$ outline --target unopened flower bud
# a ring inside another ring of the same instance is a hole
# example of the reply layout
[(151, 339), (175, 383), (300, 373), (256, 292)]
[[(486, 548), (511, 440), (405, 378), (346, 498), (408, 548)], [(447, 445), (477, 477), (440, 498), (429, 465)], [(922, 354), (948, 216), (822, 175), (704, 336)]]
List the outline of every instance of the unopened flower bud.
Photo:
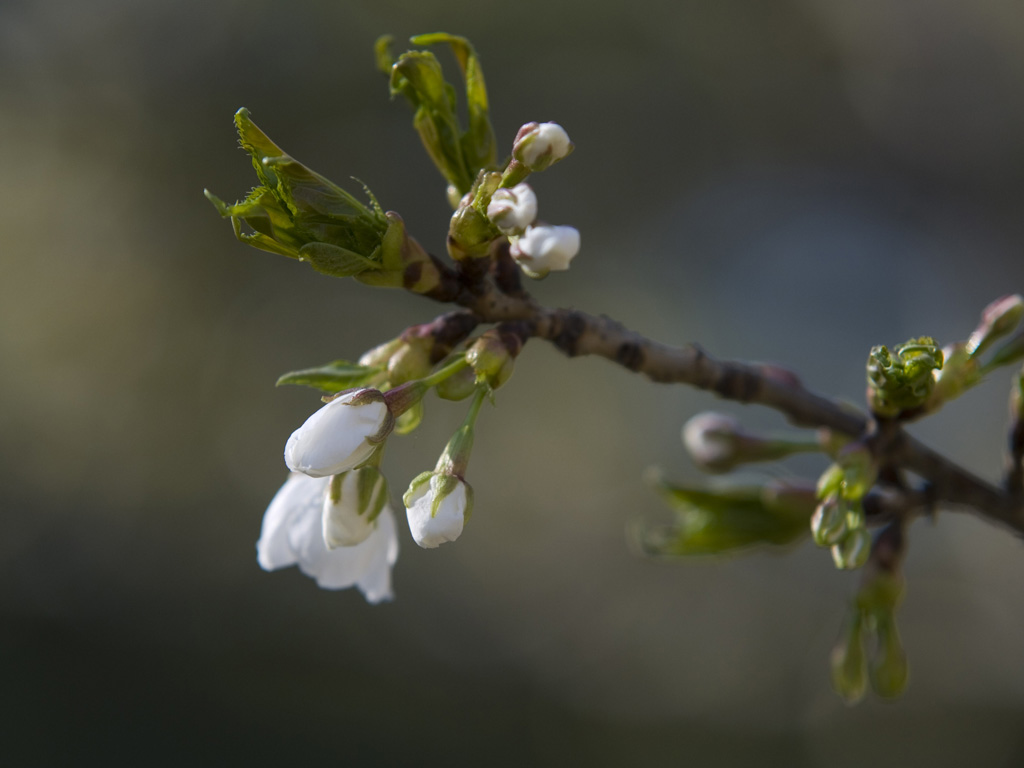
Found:
[(454, 401), (462, 400), (471, 395), (477, 388), (476, 374), (472, 367), (466, 367), (435, 386), (435, 393), (443, 399)]
[(403, 339), (403, 343), (390, 358), (387, 365), (388, 379), (391, 386), (396, 386), (417, 379), (422, 378), (430, 373), (432, 367), (431, 356), (434, 340), (429, 336), (413, 336)]
[(847, 519), (848, 529), (839, 542), (832, 546), (831, 550), (835, 566), (842, 570), (853, 570), (861, 567), (866, 563), (870, 553), (871, 545), (871, 535), (864, 527), (849, 527), (849, 516)]
[(456, 261), (487, 257), (490, 253), (491, 243), (499, 237), (498, 232), (488, 217), (471, 205), (457, 209), (450, 221), (447, 249), (452, 259)]
[(846, 503), (835, 493), (819, 503), (811, 518), (811, 526), (812, 536), (816, 545), (820, 547), (830, 547), (836, 545), (847, 532), (847, 512)]
[(388, 501), (388, 485), (386, 479), (377, 467), (365, 466), (332, 477), (324, 503), (322, 524), (325, 543), (329, 549), (354, 546), (367, 539), (376, 527), (376, 519)]
[(528, 227), (523, 235), (515, 240), (510, 250), (512, 256), (530, 277), (542, 277), (551, 271), (563, 271), (568, 269), (571, 261), (580, 250), (580, 232), (571, 226), (558, 226), (542, 225)]
[(843, 477), (840, 493), (845, 499), (856, 502), (863, 498), (877, 480), (877, 465), (869, 449), (862, 443), (850, 443), (840, 451), (836, 462), (842, 467)]
[(521, 339), (512, 333), (504, 333), (498, 328), (492, 328), (480, 336), (467, 350), (466, 359), (476, 374), (476, 383), (486, 382), (492, 389), (497, 389), (505, 383), (512, 374), (514, 367), (514, 360), (521, 348)]
[(400, 337), (391, 340), (369, 350), (362, 355), (358, 361), (359, 365), (378, 368), (386, 368), (391, 358), (401, 347), (403, 342)]
[(455, 541), (461, 534), (466, 520), (472, 512), (473, 494), (471, 486), (458, 476), (435, 471), (423, 473), (413, 480), (403, 498), (411, 533), (417, 544), (424, 548), (435, 548), (443, 543)]
[(369, 459), (374, 450), (387, 438), (394, 426), (394, 417), (382, 393), (374, 389), (359, 389), (340, 394), (310, 416), (302, 426), (293, 432), (286, 444), (285, 459), (289, 469), (315, 477), (335, 475), (357, 467)]
[(537, 198), (531, 187), (525, 183), (520, 183), (511, 188), (501, 188), (496, 190), (491, 197), (487, 210), (487, 215), (498, 229), (505, 234), (521, 234), (535, 221), (537, 214)]
[(683, 443), (695, 463), (703, 469), (714, 472), (723, 472), (731, 470), (738, 462), (739, 445), (742, 426), (736, 418), (722, 413), (706, 412), (693, 417), (686, 422), (682, 430)]
[(1002, 297), (988, 305), (982, 313), (981, 322), (971, 335), (967, 343), (967, 351), (972, 356), (978, 356), (997, 339), (1013, 331), (1017, 326), (1024, 314), (1024, 297), (1016, 294)]
[(520, 129), (513, 144), (513, 157), (531, 171), (541, 171), (567, 156), (575, 148), (565, 130), (559, 125), (553, 122), (539, 123), (534, 122), (523, 125)]

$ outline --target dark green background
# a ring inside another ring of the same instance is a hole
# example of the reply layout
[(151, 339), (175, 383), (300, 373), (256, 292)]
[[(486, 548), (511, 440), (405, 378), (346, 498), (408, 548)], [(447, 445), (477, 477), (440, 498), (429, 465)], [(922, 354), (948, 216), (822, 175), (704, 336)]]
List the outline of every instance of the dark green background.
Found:
[[(417, 144), (405, 103), (390, 103), (370, 50), (376, 36), (444, 30), (469, 36), (481, 51), (502, 151), (525, 120), (559, 120), (578, 145), (573, 157), (535, 181), (543, 218), (582, 229), (583, 250), (571, 269), (535, 287), (544, 302), (605, 313), (668, 343), (699, 341), (720, 356), (774, 361), (800, 370), (810, 387), (860, 403), (867, 348), (928, 332), (944, 342), (966, 337), (987, 301), (1024, 287), (1024, 10), (1007, 0), (779, 0), (775, 2), (195, 2), (7, 2), (0, 6), (0, 218), (0, 520), (0, 763), (13, 766), (506, 765), (1010, 766), (1024, 764), (1024, 555), (1015, 539), (978, 521), (952, 514), (913, 527), (902, 627), (912, 666), (912, 688), (901, 702), (846, 708), (829, 690), (826, 662), (854, 582), (809, 544), (785, 555), (677, 564), (649, 562), (629, 552), (626, 526), (665, 514), (639, 477), (652, 464), (676, 478), (696, 478), (677, 439), (683, 420), (708, 406), (735, 410), (760, 428), (782, 425), (774, 413), (719, 404), (703, 393), (650, 385), (600, 360), (569, 360), (531, 343), (495, 408), (483, 411), (470, 474), (477, 511), (458, 544), (419, 551), (403, 527), (393, 603), (371, 608), (357, 592), (325, 593), (294, 570), (268, 575), (256, 567), (254, 547), (264, 507), (286, 475), (280, 454), (287, 436), (318, 404), (314, 393), (271, 386), (280, 372), (359, 353), (442, 310), (424, 299), (321, 277), (302, 265), (239, 245), (201, 193), (239, 198), (254, 181), (248, 158), (237, 149), (230, 117), (240, 105), (291, 154), (333, 179), (361, 178), (432, 252), (444, 250), (445, 188)], [(915, 431), (980, 474), (996, 480), (1001, 467), (1008, 375), (1002, 374)], [(397, 498), (411, 477), (432, 466), (463, 408), (431, 399), (422, 430), (391, 445), (386, 467)], [(810, 460), (790, 468), (813, 476), (823, 465)]]

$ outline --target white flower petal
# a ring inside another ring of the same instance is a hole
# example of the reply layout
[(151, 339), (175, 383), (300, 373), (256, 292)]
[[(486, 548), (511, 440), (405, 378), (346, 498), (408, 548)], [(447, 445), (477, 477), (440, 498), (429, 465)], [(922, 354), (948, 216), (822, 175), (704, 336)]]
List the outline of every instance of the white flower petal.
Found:
[(256, 545), (259, 565), (265, 570), (274, 570), (296, 564), (298, 556), (292, 545), (291, 529), (296, 519), (307, 517), (321, 509), (328, 480), (309, 477), (299, 473), (293, 473), (273, 498), (264, 516), (259, 540)]
[(398, 546), (394, 516), (389, 507), (384, 508), (373, 524), (373, 530), (367, 539), (358, 545), (328, 550), (323, 534), (323, 511), (329, 483), (329, 478), (314, 478), (294, 472), (272, 501), (265, 515), (260, 539), (257, 545), (259, 565), (268, 571), (296, 564), (303, 573), (315, 579), (321, 588), (336, 589), (358, 586), (368, 601), (373, 603), (392, 598), (390, 570), (397, 558)]
[(285, 447), (285, 461), (290, 469), (315, 477), (325, 477), (352, 469), (368, 459), (377, 446), (377, 442), (370, 442), (369, 438), (377, 438), (385, 426), (389, 416), (388, 409), (383, 399), (352, 405), (351, 400), (366, 390), (358, 390), (331, 401), (312, 414), (303, 425), (292, 433)]

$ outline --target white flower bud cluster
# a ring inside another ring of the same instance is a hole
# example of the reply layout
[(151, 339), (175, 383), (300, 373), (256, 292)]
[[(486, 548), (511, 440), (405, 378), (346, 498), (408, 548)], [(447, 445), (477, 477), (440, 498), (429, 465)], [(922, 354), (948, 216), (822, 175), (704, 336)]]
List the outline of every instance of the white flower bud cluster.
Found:
[(290, 436), (285, 449), (285, 460), (292, 473), (268, 507), (257, 546), (258, 562), (267, 571), (295, 565), (326, 589), (339, 589), (357, 586), (369, 602), (375, 603), (392, 598), (390, 570), (397, 558), (398, 544), (394, 515), (387, 501), (387, 482), (376, 467), (365, 466), (393, 428), (395, 419), (382, 393), (372, 389), (359, 389), (340, 395), (315, 412)]

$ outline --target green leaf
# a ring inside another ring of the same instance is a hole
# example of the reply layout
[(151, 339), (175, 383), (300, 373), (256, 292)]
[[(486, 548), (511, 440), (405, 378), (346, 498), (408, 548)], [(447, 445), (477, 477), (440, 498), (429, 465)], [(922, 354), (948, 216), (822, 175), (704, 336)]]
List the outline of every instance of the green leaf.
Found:
[(645, 531), (642, 544), (646, 552), (664, 556), (682, 556), (716, 554), (764, 544), (783, 545), (790, 543), (809, 533), (809, 520), (812, 510), (809, 505), (805, 514), (784, 511), (765, 502), (763, 489), (758, 487), (740, 488), (718, 491), (675, 486), (659, 481), (657, 489), (676, 514), (676, 521), (667, 527)]
[(482, 69), (476, 51), (468, 39), (445, 33), (431, 33), (410, 38), (413, 44), (428, 46), (440, 43), (447, 43), (453, 51), (464, 79), (469, 123), (468, 131), (462, 136), (462, 148), (471, 176), (475, 177), (479, 170), (494, 167), (496, 160), (496, 140), (489, 116), (489, 102)]
[(326, 243), (312, 242), (302, 247), (299, 252), (301, 261), (308, 261), (315, 270), (323, 274), (335, 277), (347, 277), (356, 275), (369, 269), (377, 269), (379, 265), (375, 262), (352, 251)]
[(330, 393), (335, 393), (367, 384), (381, 372), (380, 368), (365, 366), (343, 360), (338, 360), (317, 367), (286, 373), (277, 380), (276, 385), (290, 384), (306, 386)]

